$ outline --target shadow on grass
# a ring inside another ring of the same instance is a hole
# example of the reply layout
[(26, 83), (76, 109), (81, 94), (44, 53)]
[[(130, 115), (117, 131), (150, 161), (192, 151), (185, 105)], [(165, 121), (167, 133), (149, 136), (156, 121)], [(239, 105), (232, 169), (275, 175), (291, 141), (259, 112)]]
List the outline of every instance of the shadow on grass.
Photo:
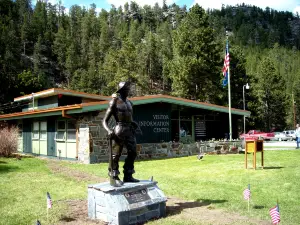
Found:
[(264, 169), (281, 169), (285, 167), (283, 167), (264, 167)]
[(252, 207), (255, 209), (261, 209), (265, 208), (265, 206), (255, 205)]
[(0, 164), (6, 164), (8, 163), (4, 161), (0, 161)]
[[(156, 158), (149, 156), (147, 157), (149, 158), (138, 158), (134, 161), (137, 162), (152, 161), (168, 160), (172, 160), (172, 159), (174, 160), (176, 158), (180, 158), (187, 157), (189, 156), (182, 156), (170, 157), (160, 158)], [(125, 156), (120, 159), (123, 161), (124, 161), (126, 157), (127, 156)], [(195, 156), (196, 158), (196, 155)]]
[(65, 216), (61, 218), (60, 221), (71, 222), (76, 220), (76, 219), (69, 217)]
[(222, 203), (227, 202), (227, 200), (220, 200), (202, 199), (197, 199), (197, 201), (191, 202), (179, 202), (174, 204), (176, 205), (172, 206), (168, 206), (166, 207), (167, 215), (173, 215), (180, 214), (182, 210), (190, 208), (195, 208), (200, 207), (207, 206), (211, 204)]
[(19, 168), (19, 167), (14, 166), (4, 165), (0, 163), (0, 174), (3, 173), (13, 172), (20, 169)]

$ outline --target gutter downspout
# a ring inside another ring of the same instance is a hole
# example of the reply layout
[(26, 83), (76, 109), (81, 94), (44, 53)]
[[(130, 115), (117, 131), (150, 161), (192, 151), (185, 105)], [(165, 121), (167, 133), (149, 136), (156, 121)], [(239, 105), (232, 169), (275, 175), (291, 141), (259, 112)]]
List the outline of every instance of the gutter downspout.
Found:
[(74, 118), (66, 114), (65, 110), (62, 110), (62, 117), (67, 118), (74, 119)]
[(78, 161), (78, 154), (79, 140), (79, 130), (77, 125), (76, 128), (76, 158)]
[(35, 108), (34, 103), (34, 93), (32, 93), (32, 101), (33, 99), (32, 106), (32, 107), (33, 112)]

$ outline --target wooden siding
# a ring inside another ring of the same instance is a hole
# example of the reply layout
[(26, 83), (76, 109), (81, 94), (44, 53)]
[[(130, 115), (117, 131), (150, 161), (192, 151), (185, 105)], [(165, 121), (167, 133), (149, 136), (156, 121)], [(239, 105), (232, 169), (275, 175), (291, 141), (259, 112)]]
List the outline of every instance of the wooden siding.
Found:
[(67, 142), (67, 148), (66, 146), (67, 150), (66, 157), (69, 158), (75, 159), (77, 156), (76, 145), (76, 141), (75, 143), (73, 142)]

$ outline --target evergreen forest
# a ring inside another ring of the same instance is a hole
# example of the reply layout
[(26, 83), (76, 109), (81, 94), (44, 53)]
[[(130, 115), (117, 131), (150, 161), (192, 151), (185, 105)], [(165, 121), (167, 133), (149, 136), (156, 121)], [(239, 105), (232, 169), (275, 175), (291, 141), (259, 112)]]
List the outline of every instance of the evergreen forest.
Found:
[(219, 105), (228, 106), (228, 86), (223, 86), (223, 76), (222, 69), (224, 61), (226, 38), (229, 42), (231, 87), (231, 103), (234, 108), (243, 109), (243, 86), (248, 82), (251, 89), (245, 91), (246, 109), (251, 111), (247, 129), (276, 130), (293, 129), (295, 121), (300, 121), (300, 58), (300, 19), (298, 14), (274, 10), (270, 8), (262, 9), (255, 6), (242, 4), (234, 6), (223, 5), (221, 9), (206, 10), (197, 4), (190, 8), (173, 4), (168, 6), (165, 0), (160, 4), (142, 6), (132, 1), (117, 9), (113, 4), (109, 10), (96, 11), (96, 5), (92, 4), (87, 8), (75, 5), (66, 10), (61, 3), (53, 5), (45, 1), (38, 0), (34, 6), (30, 0), (0, 0), (0, 113), (9, 113), (18, 109), (20, 105), (12, 102), (15, 97), (55, 87), (70, 89), (96, 94), (109, 95), (116, 91), (119, 81), (128, 80), (135, 84), (132, 94), (136, 96), (158, 94), (165, 94)]

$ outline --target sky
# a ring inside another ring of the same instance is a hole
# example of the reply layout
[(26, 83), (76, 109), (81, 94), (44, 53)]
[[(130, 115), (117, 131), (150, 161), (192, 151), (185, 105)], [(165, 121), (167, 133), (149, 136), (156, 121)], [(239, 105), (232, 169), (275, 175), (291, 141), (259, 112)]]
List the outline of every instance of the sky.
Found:
[[(206, 9), (209, 8), (221, 9), (222, 4), (227, 5), (234, 5), (243, 3), (257, 6), (264, 9), (268, 6), (269, 7), (275, 9), (279, 11), (289, 11), (294, 13), (298, 12), (300, 15), (300, 0), (167, 0), (167, 5), (174, 3), (180, 6), (186, 5), (188, 9), (189, 8), (197, 3)], [(66, 8), (69, 8), (73, 5), (77, 4), (77, 5), (89, 7), (90, 4), (95, 3), (96, 7), (99, 12), (103, 9), (109, 10), (112, 4), (116, 6), (114, 7), (123, 6), (125, 2), (129, 2), (132, 0), (61, 0), (63, 4)], [(162, 5), (163, 0), (134, 0), (138, 5), (142, 6), (146, 4), (153, 5), (157, 2)], [(57, 3), (60, 0), (47, 0), (53, 4)], [(34, 4), (36, 0), (33, 0)]]

